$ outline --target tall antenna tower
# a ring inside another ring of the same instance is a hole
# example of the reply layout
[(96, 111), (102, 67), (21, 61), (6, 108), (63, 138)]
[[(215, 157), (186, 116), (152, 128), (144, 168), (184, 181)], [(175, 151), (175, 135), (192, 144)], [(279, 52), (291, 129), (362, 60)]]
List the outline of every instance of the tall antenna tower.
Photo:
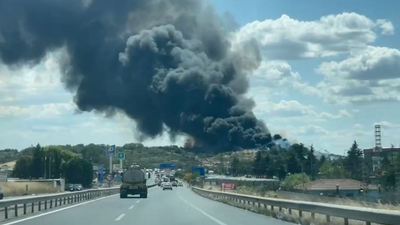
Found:
[(381, 151), (382, 146), (381, 143), (381, 127), (378, 123), (376, 126), (375, 124), (375, 149), (379, 151)]

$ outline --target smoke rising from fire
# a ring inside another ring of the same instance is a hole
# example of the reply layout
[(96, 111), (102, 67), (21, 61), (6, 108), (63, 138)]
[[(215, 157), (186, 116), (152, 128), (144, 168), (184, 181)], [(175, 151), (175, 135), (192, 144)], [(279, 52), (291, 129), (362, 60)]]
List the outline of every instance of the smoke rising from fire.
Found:
[(248, 88), (248, 74), (258, 67), (261, 59), (256, 43), (250, 41), (237, 46), (231, 45), (228, 29), (211, 7), (198, 0), (72, 0), (0, 0), (0, 60), (8, 66), (18, 66), (22, 64), (35, 65), (49, 52), (65, 48), (69, 56), (67, 61), (63, 62), (63, 81), (67, 89), (75, 91), (74, 101), (81, 111), (93, 111), (107, 113), (122, 112), (135, 121), (138, 129), (143, 136), (153, 138), (167, 131), (171, 137), (183, 134), (190, 136), (194, 143), (222, 151), (263, 146), (271, 142), (272, 138), (265, 124), (256, 118), (252, 111), (256, 103), (244, 96)]

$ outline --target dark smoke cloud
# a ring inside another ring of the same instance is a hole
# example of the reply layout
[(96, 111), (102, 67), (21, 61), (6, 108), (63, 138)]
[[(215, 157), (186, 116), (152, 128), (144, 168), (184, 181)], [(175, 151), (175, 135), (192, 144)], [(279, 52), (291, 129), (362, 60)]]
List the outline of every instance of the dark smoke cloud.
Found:
[(232, 24), (225, 25), (224, 20), (219, 18), (211, 8), (198, 0), (26, 0), (0, 0), (0, 58), (6, 65), (36, 64), (49, 52), (62, 48), (66, 49), (69, 60), (63, 63), (63, 81), (68, 89), (75, 91), (75, 103), (81, 111), (110, 112), (122, 112), (136, 121), (139, 130), (145, 137), (155, 137), (167, 130), (172, 137), (183, 133), (191, 137), (195, 143), (223, 151), (241, 148), (252, 148), (270, 143), (272, 139), (267, 127), (251, 113), (255, 102), (244, 97), (248, 87), (247, 74), (258, 67), (261, 58), (255, 43), (249, 42), (232, 48), (228, 30), (232, 30)]

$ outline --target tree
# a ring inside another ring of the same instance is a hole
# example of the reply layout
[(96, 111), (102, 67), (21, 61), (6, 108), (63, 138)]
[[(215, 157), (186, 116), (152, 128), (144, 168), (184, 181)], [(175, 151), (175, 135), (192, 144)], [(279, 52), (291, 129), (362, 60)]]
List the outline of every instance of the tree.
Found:
[(22, 156), (21, 158), (17, 160), (12, 173), (13, 176), (19, 178), (23, 179), (27, 179), (31, 177), (31, 171), (32, 157), (28, 156)]
[(66, 165), (65, 171), (65, 176), (66, 180), (70, 183), (79, 184), (81, 184), (86, 187), (91, 185), (93, 178), (93, 168), (92, 164), (85, 160), (78, 158), (72, 158)]
[(49, 178), (56, 178), (54, 179), (60, 178), (60, 177), (62, 173), (62, 160), (63, 150), (61, 147), (57, 146), (49, 146), (44, 149), (44, 154), (46, 157), (46, 166), (48, 171), (47, 176)]
[(253, 173), (257, 176), (261, 176), (265, 174), (266, 172), (266, 164), (262, 156), (261, 150), (256, 153), (256, 156), (253, 162)]
[(334, 165), (330, 162), (329, 161), (325, 161), (321, 166), (320, 168), (320, 172), (322, 175), (324, 179), (336, 179), (345, 178), (345, 172), (342, 166)]
[(351, 147), (348, 151), (347, 153), (346, 164), (346, 168), (350, 173), (352, 179), (361, 180), (363, 175), (362, 172), (363, 167), (362, 162), (363, 164), (363, 160), (362, 158), (363, 154), (362, 150), (358, 147), (358, 145), (356, 141), (354, 141)]
[(275, 176), (277, 172), (277, 169), (275, 165), (274, 161), (270, 156), (268, 153), (264, 158), (264, 163), (266, 166), (266, 170), (267, 178), (273, 178), (273, 176)]
[(43, 148), (39, 145), (41, 144), (37, 144), (37, 145), (33, 150), (31, 168), (31, 174), (32, 178), (37, 178), (44, 177), (44, 161)]
[(292, 174), (299, 173), (301, 173), (301, 165), (299, 163), (297, 158), (295, 154), (291, 153), (289, 153), (289, 158), (287, 160), (287, 171)]
[(233, 176), (237, 176), (239, 173), (239, 168), (240, 164), (239, 166), (240, 162), (239, 159), (235, 156), (234, 156), (231, 162), (231, 173)]
[(319, 160), (319, 168), (326, 160), (326, 159), (325, 155), (322, 155)]
[(309, 175), (313, 181), (315, 178), (315, 169), (317, 160), (314, 154), (315, 151), (313, 145), (312, 146), (311, 144), (310, 149), (307, 154), (307, 158), (305, 163), (304, 166), (304, 172)]
[(281, 180), (285, 179), (285, 178), (287, 174), (286, 170), (285, 170), (284, 166), (280, 165), (278, 169), (278, 176), (279, 180)]
[(299, 173), (301, 174), (292, 174), (286, 177), (282, 183), (282, 188), (284, 188), (286, 190), (290, 190), (294, 188), (294, 187), (298, 185), (303, 184), (310, 182), (310, 179), (306, 174), (302, 173), (303, 174)]

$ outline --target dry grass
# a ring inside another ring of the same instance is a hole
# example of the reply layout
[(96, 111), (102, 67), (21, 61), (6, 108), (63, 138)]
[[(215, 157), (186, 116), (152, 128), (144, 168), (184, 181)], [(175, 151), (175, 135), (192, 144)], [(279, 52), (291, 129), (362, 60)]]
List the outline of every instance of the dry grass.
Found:
[[(4, 196), (8, 197), (11, 196), (20, 196), (28, 194), (36, 194), (51, 193), (55, 193), (59, 191), (59, 189), (53, 187), (52, 183), (48, 182), (7, 182), (5, 183), (0, 183), (1, 188), (4, 193)], [(28, 184), (28, 192), (26, 192), (26, 187)]]
[[(238, 188), (238, 191), (231, 191), (229, 192), (250, 195), (264, 197), (276, 198), (280, 199), (295, 200), (303, 201), (316, 202), (326, 203), (340, 205), (353, 206), (371, 208), (377, 209), (394, 210), (400, 210), (400, 205), (374, 203), (359, 201), (346, 198), (334, 198), (314, 196), (309, 196), (309, 197), (302, 195), (290, 194), (277, 192), (271, 191), (261, 194), (252, 190), (249, 188)], [(213, 190), (217, 190), (215, 187)]]
[[(305, 212), (302, 213), (302, 217), (299, 216), (299, 212), (293, 209), (290, 214), (288, 209), (284, 209), (283, 208), (281, 212), (276, 206), (273, 210), (269, 207), (267, 208), (262, 205), (259, 209), (257, 206), (241, 203), (236, 202), (225, 199), (216, 199), (211, 195), (202, 196), (208, 198), (227, 204), (250, 211), (268, 216), (285, 221), (297, 224), (306, 225), (343, 225), (344, 221), (343, 218), (334, 217), (330, 217), (330, 222), (326, 221), (326, 215), (315, 214), (314, 220), (311, 216), (311, 213)], [(363, 225), (366, 223), (362, 221), (349, 220), (349, 225)], [(372, 223), (372, 225), (377, 225), (373, 223)]]

